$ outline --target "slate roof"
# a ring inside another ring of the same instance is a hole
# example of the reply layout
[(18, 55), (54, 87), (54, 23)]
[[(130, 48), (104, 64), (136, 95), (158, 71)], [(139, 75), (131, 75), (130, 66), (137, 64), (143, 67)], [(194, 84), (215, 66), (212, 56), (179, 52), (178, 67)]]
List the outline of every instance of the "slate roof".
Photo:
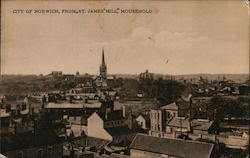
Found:
[(150, 152), (167, 155), (189, 158), (209, 158), (211, 155), (214, 145), (209, 143), (191, 141), (178, 139), (162, 138), (147, 135), (141, 134), (137, 134), (130, 146), (131, 149), (135, 149)]
[(196, 130), (201, 130), (205, 131), (209, 130), (209, 128), (213, 125), (214, 121), (205, 120), (197, 119), (193, 119), (192, 122), (192, 128)]
[(130, 156), (128, 155), (124, 155), (113, 153), (110, 155), (104, 155), (106, 154), (100, 155), (96, 155), (95, 154), (96, 158), (130, 158)]
[(98, 150), (102, 149), (102, 148), (112, 142), (110, 140), (106, 140), (98, 138), (92, 137), (82, 137), (80, 138), (76, 138), (72, 140), (73, 143), (81, 146), (85, 146), (86, 145), (90, 147), (94, 147)]
[[(209, 130), (209, 128), (213, 125), (214, 121), (212, 121), (201, 119), (192, 119), (191, 124), (192, 129), (196, 130), (200, 130), (205, 131)], [(187, 119), (180, 117), (174, 117), (176, 118), (172, 118), (165, 124), (168, 126), (177, 127), (188, 128), (188, 123), (189, 123), (188, 119)]]
[(121, 110), (116, 110), (114, 111), (110, 112), (112, 113), (108, 113), (108, 121), (119, 120), (124, 119), (123, 115), (123, 111)]
[(0, 118), (9, 117), (10, 117), (10, 113), (6, 113), (6, 110), (4, 109), (0, 109)]
[(113, 136), (126, 135), (132, 132), (131, 131), (128, 127), (112, 127), (114, 128), (109, 128), (105, 129), (109, 134)]
[(85, 103), (56, 103), (50, 102), (50, 104), (49, 102), (45, 108), (48, 109), (78, 109), (76, 108), (80, 109), (79, 108), (81, 109), (86, 107), (87, 108), (101, 108), (102, 103), (101, 102)]
[(174, 103), (168, 104), (164, 106), (163, 106), (159, 109), (168, 110), (176, 110), (177, 112), (178, 108), (178, 107), (175, 102)]
[(0, 153), (0, 158), (7, 158), (7, 157)]
[(97, 113), (103, 121), (111, 121), (120, 120), (124, 119), (122, 110), (116, 110), (114, 111), (113, 111), (107, 114), (107, 119), (105, 115), (106, 115), (105, 112), (99, 112)]
[(182, 117), (173, 117), (165, 124), (168, 126), (177, 127), (188, 128), (189, 124), (189, 121), (186, 119)]
[(139, 114), (136, 118), (140, 116), (141, 116), (146, 120), (150, 120), (150, 114)]
[(112, 145), (129, 146), (130, 144), (134, 138), (136, 134), (136, 133), (131, 130), (127, 127), (112, 127), (114, 128), (109, 128), (105, 129), (113, 138), (111, 145), (112, 143)]

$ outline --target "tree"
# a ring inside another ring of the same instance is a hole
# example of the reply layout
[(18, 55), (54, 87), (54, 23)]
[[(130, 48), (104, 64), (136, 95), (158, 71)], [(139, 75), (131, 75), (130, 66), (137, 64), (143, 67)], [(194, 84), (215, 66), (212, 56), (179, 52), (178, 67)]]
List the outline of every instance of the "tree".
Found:
[(246, 116), (248, 110), (245, 109), (248, 109), (244, 105), (241, 100), (227, 99), (223, 98), (220, 96), (214, 96), (210, 101), (208, 107), (208, 112), (210, 112), (210, 116), (212, 113), (216, 120), (222, 120), (226, 117), (230, 118), (233, 117), (239, 117)]

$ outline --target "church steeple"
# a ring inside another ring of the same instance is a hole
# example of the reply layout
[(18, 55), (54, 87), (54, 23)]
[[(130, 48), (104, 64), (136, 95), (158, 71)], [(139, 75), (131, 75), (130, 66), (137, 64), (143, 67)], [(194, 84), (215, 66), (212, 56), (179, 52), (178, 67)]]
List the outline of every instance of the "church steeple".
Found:
[(106, 66), (105, 63), (104, 50), (104, 48), (102, 48), (102, 61), (101, 65), (104, 66)]
[(103, 47), (102, 49), (102, 59), (100, 67), (100, 77), (103, 77), (101, 78), (106, 79), (107, 75), (107, 67), (105, 63), (104, 49)]

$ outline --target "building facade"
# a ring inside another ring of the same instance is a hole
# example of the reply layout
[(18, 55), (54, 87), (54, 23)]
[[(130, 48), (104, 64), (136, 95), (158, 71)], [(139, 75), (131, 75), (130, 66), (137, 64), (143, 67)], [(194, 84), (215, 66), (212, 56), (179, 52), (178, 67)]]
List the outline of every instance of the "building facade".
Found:
[(151, 124), (150, 131), (153, 132), (160, 132), (165, 131), (165, 123), (167, 118), (166, 116), (166, 112), (164, 110), (158, 109), (151, 109), (150, 114), (150, 126)]
[(214, 148), (214, 145), (210, 143), (198, 142), (191, 141), (178, 139), (160, 138), (143, 134), (137, 134), (130, 146), (130, 153), (131, 158), (185, 158), (217, 158), (218, 156)]

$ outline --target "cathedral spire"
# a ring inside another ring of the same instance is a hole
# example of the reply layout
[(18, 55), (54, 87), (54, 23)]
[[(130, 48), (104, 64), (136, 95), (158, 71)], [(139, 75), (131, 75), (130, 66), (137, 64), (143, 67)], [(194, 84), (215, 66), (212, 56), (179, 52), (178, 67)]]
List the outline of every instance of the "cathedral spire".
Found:
[(106, 65), (105, 64), (104, 49), (103, 47), (102, 49), (102, 66)]
[(107, 75), (107, 67), (105, 63), (104, 50), (104, 48), (102, 48), (102, 59), (100, 67), (100, 76), (105, 79), (106, 79)]

